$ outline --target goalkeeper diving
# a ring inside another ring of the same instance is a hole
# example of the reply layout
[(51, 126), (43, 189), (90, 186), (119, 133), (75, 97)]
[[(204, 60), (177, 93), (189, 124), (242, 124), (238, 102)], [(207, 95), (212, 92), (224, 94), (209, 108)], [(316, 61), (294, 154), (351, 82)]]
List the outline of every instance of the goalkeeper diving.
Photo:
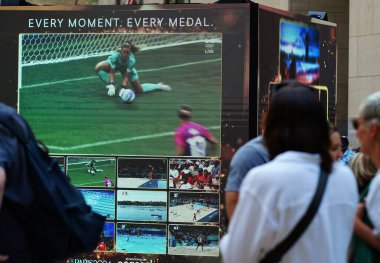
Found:
[(123, 77), (120, 88), (119, 95), (125, 89), (126, 89), (129, 82), (131, 83), (132, 89), (136, 94), (148, 92), (156, 90), (171, 91), (171, 87), (163, 83), (148, 83), (140, 84), (139, 77), (137, 71), (135, 68), (136, 60), (135, 54), (139, 51), (139, 48), (132, 44), (132, 43), (128, 41), (123, 43), (120, 50), (114, 52), (110, 55), (106, 61), (102, 61), (97, 64), (95, 68), (96, 73), (105, 84), (106, 82), (106, 87), (108, 90), (107, 94), (110, 96), (114, 96), (116, 94), (115, 75), (116, 72), (120, 72)]

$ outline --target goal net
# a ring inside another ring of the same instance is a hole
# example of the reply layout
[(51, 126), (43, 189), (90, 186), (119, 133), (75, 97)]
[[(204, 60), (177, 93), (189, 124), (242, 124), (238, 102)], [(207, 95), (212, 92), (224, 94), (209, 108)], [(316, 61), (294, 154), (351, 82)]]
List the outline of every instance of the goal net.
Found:
[(45, 34), (20, 34), (20, 49), (21, 65), (24, 66), (54, 63), (93, 57), (109, 55), (113, 51), (118, 50), (123, 43), (128, 41), (139, 47), (141, 51), (195, 43), (207, 42), (221, 43), (222, 37), (220, 33), (180, 33), (142, 34), (110, 33), (100, 33), (78, 34), (71, 33), (59, 34)]

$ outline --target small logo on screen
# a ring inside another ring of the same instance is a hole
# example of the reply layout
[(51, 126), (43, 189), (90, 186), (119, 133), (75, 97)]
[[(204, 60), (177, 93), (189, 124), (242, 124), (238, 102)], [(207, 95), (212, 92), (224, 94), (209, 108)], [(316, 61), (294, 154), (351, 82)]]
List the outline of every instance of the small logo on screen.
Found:
[(205, 41), (204, 48), (205, 48), (204, 51), (205, 54), (214, 54), (215, 43), (212, 41), (207, 41), (206, 43)]

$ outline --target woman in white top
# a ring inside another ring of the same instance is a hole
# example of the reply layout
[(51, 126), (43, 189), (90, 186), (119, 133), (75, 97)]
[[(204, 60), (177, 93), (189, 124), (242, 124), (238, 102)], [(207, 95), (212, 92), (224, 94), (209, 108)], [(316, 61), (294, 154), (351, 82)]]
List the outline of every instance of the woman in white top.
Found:
[(244, 263), (259, 262), (271, 250), (287, 237), (294, 228), (307, 209), (316, 190), (321, 167), (329, 173), (329, 179), (319, 208), (313, 220), (303, 234), (284, 256), (280, 262), (287, 263), (343, 263), (347, 262), (348, 249), (353, 229), (354, 217), (358, 198), (356, 182), (353, 173), (346, 167), (332, 161), (329, 151), (330, 147), (329, 128), (323, 108), (310, 88), (298, 83), (293, 83), (284, 87), (273, 95), (271, 102), (264, 134), (264, 141), (272, 161), (249, 171), (242, 184), (239, 201), (230, 223), (228, 232), (222, 240), (220, 246), (225, 263), (235, 262)]

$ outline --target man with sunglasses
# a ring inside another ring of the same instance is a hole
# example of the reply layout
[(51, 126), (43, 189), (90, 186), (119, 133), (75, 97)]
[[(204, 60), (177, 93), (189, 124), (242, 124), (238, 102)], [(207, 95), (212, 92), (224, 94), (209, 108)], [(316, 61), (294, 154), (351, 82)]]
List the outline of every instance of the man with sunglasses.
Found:
[[(355, 128), (357, 137), (360, 143), (362, 152), (370, 157), (373, 163), (378, 170), (376, 175), (370, 184), (367, 196), (364, 202), (360, 203), (358, 209), (355, 222), (355, 236), (362, 240), (375, 249), (372, 257), (376, 257), (375, 261), (371, 262), (379, 262), (380, 258), (380, 177), (380, 92), (376, 92), (365, 99), (359, 109), (359, 117), (353, 120), (353, 127)], [(355, 258), (355, 247), (353, 247), (354, 256)], [(373, 230), (368, 226), (373, 225)]]

